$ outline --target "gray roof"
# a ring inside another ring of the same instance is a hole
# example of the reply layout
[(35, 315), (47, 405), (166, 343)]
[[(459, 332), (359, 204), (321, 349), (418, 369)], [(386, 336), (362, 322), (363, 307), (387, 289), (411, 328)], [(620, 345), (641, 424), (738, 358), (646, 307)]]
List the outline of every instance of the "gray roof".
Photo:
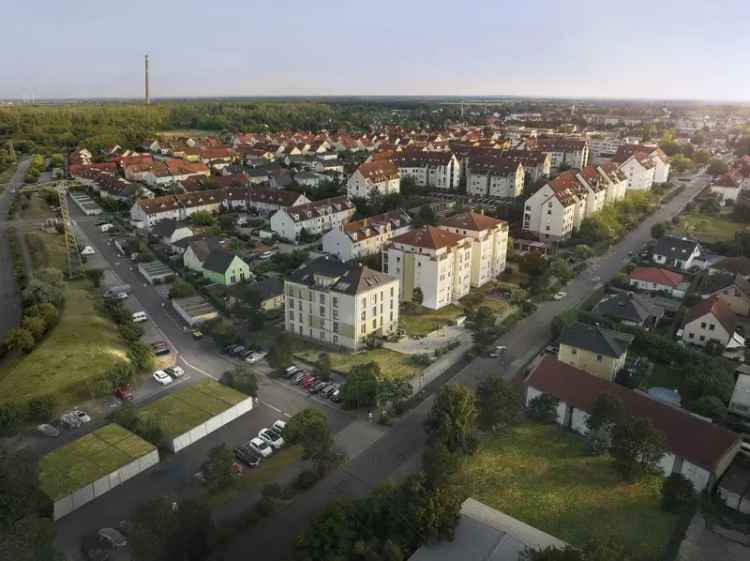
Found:
[(326, 286), (332, 291), (351, 295), (360, 293), (396, 280), (395, 278), (357, 263), (342, 263), (335, 259), (323, 256), (298, 269), (289, 275), (288, 281), (312, 287), (321, 285), (321, 278), (327, 279)]
[(746, 297), (750, 299), (750, 284), (742, 275), (725, 272), (721, 272), (705, 276), (699, 287), (700, 293), (705, 296), (713, 295), (719, 291), (734, 286)]
[(618, 358), (622, 356), (626, 352), (634, 337), (630, 335), (588, 324), (578, 322), (564, 329), (560, 337), (560, 344), (562, 344), (589, 351), (593, 353)]
[(224, 275), (226, 271), (236, 256), (235, 254), (222, 249), (213, 249), (206, 258), (202, 265), (204, 269)]
[(657, 240), (655, 246), (653, 253), (656, 255), (662, 255), (671, 260), (679, 259), (682, 260), (687, 258), (693, 253), (695, 249), (700, 247), (698, 242), (685, 238), (681, 238), (670, 236), (666, 236)]
[(171, 219), (166, 219), (158, 222), (152, 227), (151, 232), (160, 237), (170, 237), (178, 228), (189, 228), (188, 224)]
[(561, 549), (566, 546), (565, 542), (510, 516), (494, 509), (472, 498), (468, 498), (463, 503), (460, 514), (453, 541), (443, 541), (422, 546), (410, 557), (408, 561), (518, 561), (520, 553), (527, 549), (541, 549), (552, 547)]
[(283, 280), (278, 277), (268, 277), (257, 282), (251, 285), (251, 287), (257, 290), (261, 293), (263, 300), (266, 300), (277, 297), (283, 294)]
[(647, 321), (651, 317), (662, 317), (663, 311), (657, 306), (656, 306), (645, 297), (639, 294), (631, 293), (618, 293), (616, 294), (608, 295), (604, 298), (594, 307), (593, 312), (598, 315), (604, 317), (610, 317), (622, 321), (627, 321), (636, 323), (640, 325)]
[(194, 254), (201, 262), (205, 261), (211, 252), (216, 249), (221, 249), (221, 245), (218, 239), (212, 236), (209, 236), (198, 239), (194, 238), (190, 238), (189, 248), (192, 248)]

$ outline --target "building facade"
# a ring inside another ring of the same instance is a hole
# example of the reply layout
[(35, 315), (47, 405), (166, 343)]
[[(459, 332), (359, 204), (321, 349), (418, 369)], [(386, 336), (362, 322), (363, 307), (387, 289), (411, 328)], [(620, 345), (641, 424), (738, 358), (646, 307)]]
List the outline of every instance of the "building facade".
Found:
[(407, 213), (401, 210), (396, 210), (357, 221), (350, 222), (328, 232), (322, 237), (322, 247), (324, 252), (334, 255), (344, 262), (380, 253), (384, 243), (395, 237), (412, 230), (412, 219)]
[(350, 220), (356, 210), (354, 204), (345, 197), (341, 196), (280, 209), (272, 215), (270, 222), (272, 231), (285, 240), (294, 241), (299, 239), (303, 230), (312, 235), (321, 235), (333, 229), (338, 229)]
[(443, 189), (452, 190), (458, 188), (461, 174), (459, 161), (453, 153), (449, 152), (427, 151), (416, 151), (410, 150), (394, 156), (393, 160), (399, 171), (401, 178), (409, 177), (414, 179), (417, 186), (428, 186)]
[(350, 198), (357, 197), (367, 198), (376, 193), (382, 195), (386, 195), (400, 192), (400, 174), (398, 169), (390, 159), (375, 159), (364, 163), (352, 174), (347, 183), (347, 193)]

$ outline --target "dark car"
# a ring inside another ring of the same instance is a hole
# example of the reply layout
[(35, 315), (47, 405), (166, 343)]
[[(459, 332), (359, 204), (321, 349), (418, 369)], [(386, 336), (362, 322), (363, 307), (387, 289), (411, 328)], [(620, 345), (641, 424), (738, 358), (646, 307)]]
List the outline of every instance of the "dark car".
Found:
[(234, 449), (235, 458), (249, 467), (254, 468), (260, 465), (262, 457), (250, 448), (249, 444), (246, 444)]
[(339, 387), (335, 384), (329, 384), (329, 385), (321, 390), (321, 395), (326, 398), (330, 398), (330, 397), (335, 391), (339, 389)]
[(117, 388), (113, 392), (115, 396), (119, 399), (124, 402), (133, 400), (134, 398), (133, 394), (129, 386), (125, 385)]
[(314, 394), (319, 392), (325, 387), (329, 384), (328, 383), (323, 381), (320, 381), (316, 383), (311, 385), (308, 389), (309, 393)]
[(101, 539), (98, 535), (94, 534), (83, 538), (81, 547), (81, 551), (85, 560), (90, 561), (108, 561), (111, 557), (112, 546)]
[(171, 353), (171, 350), (168, 344), (164, 341), (155, 341), (157, 342), (149, 343), (155, 355), (159, 356)]
[(246, 347), (242, 346), (243, 345), (238, 345), (229, 353), (233, 356), (239, 356), (247, 350)]
[(236, 345), (232, 344), (230, 344), (223, 347), (222, 352), (222, 353), (226, 354), (230, 354), (232, 350)]

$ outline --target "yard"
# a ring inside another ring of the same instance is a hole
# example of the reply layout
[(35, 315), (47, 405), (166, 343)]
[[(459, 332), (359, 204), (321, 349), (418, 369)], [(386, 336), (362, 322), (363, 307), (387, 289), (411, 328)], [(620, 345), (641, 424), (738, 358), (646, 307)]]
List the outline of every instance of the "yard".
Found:
[(407, 355), (383, 348), (354, 353), (335, 352), (321, 347), (311, 347), (306, 342), (304, 350), (297, 350), (293, 355), (306, 362), (315, 364), (321, 352), (326, 352), (330, 355), (332, 368), (344, 374), (349, 373), (354, 366), (368, 363), (374, 361), (378, 364), (383, 375), (388, 378), (401, 378), (410, 379), (420, 372), (422, 368), (412, 363)]
[(465, 315), (464, 310), (458, 306), (451, 304), (438, 310), (434, 310), (416, 305), (411, 305), (403, 306), (400, 312), (400, 326), (405, 329), (408, 336), (413, 337), (417, 337), (424, 336), (447, 325), (453, 324), (458, 317)]
[[(20, 206), (19, 218), (26, 220), (36, 220), (43, 221), (53, 216), (48, 205), (40, 192), (36, 191), (31, 194), (31, 196), (25, 209), (23, 201)], [(24, 201), (25, 195), (21, 195), (19, 200)]]
[(734, 239), (736, 233), (748, 229), (748, 225), (733, 221), (731, 217), (726, 214), (714, 215), (708, 215), (697, 212), (691, 212), (681, 216), (681, 220), (676, 232), (703, 242), (730, 241)]
[(660, 387), (672, 389), (680, 389), (683, 379), (680, 371), (663, 364), (655, 363), (651, 372), (641, 380), (640, 386), (644, 389), (655, 387)]
[(113, 323), (100, 315), (95, 306), (94, 299), (81, 282), (68, 284), (65, 293), (66, 299), (59, 323), (32, 352), (13, 361), (0, 370), (0, 402), (20, 402), (46, 395), (54, 395), (58, 403), (67, 405), (90, 397), (86, 384), (90, 380), (117, 364), (128, 361), (125, 347)]
[(493, 438), (483, 442), (475, 455), (467, 460), (456, 478), (456, 482), (472, 497), (574, 545), (579, 545), (591, 538), (616, 538), (634, 552), (636, 558), (658, 558), (670, 538), (675, 522), (674, 516), (661, 510), (659, 504), (661, 478), (655, 476), (636, 484), (622, 483), (607, 457), (594, 457), (586, 454), (585, 443), (579, 438), (552, 425), (524, 424), (513, 430), (512, 434)]

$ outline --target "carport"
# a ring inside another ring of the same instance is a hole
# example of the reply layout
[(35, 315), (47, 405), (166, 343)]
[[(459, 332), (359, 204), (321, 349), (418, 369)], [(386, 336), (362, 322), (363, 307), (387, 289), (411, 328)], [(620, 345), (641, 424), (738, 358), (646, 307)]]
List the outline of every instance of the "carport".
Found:
[(162, 284), (170, 281), (174, 279), (175, 275), (174, 271), (169, 267), (159, 261), (149, 261), (151, 262), (141, 263), (137, 266), (139, 271), (150, 284)]

